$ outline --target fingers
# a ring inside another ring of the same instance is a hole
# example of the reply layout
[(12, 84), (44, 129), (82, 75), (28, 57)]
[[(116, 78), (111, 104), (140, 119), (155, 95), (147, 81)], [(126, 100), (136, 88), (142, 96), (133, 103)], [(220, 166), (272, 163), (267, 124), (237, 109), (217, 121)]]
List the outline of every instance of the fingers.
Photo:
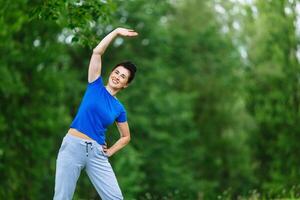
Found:
[(105, 153), (107, 152), (107, 144), (106, 142), (103, 146), (102, 144), (102, 148)]
[(128, 36), (129, 37), (136, 36), (139, 34), (137, 32), (132, 29), (119, 28), (118, 31), (118, 33), (122, 36)]
[(138, 33), (132, 30), (128, 31), (127, 31), (125, 35), (126, 36), (137, 36), (138, 34)]
[(137, 36), (139, 34), (137, 33), (131, 33), (126, 36), (131, 36), (129, 37), (133, 36)]
[(102, 147), (103, 152), (109, 157), (111, 156), (111, 152), (110, 151), (108, 147), (107, 149), (107, 144), (105, 141), (105, 144), (101, 145)]
[(139, 34), (137, 32), (133, 31), (126, 31), (128, 32), (124, 33), (124, 36), (129, 36), (129, 37), (133, 36), (137, 36)]

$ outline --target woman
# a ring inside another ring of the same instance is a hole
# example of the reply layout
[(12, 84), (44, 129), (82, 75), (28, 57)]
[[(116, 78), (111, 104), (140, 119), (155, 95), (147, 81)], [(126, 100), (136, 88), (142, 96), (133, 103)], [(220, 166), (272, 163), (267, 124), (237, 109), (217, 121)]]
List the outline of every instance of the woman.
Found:
[[(139, 35), (135, 31), (123, 28), (117, 28), (106, 36), (97, 46), (93, 51), (90, 61), (88, 72), (88, 83), (87, 88), (76, 116), (72, 123), (68, 132), (64, 138), (58, 154), (56, 166), (55, 189), (54, 200), (63, 200), (72, 199), (80, 172), (84, 168), (92, 183), (103, 200), (107, 200), (124, 199), (112, 168), (108, 160), (108, 158), (125, 146), (130, 140), (130, 133), (125, 110), (123, 106), (115, 96), (122, 89), (128, 87), (128, 84), (133, 80), (136, 70), (135, 65), (130, 62), (124, 62), (116, 65), (110, 75), (106, 86), (103, 85), (101, 74), (101, 57), (108, 46), (116, 36), (128, 36), (130, 37)], [(106, 147), (105, 138), (105, 132), (107, 127), (114, 122), (115, 121), (120, 133), (120, 138), (114, 145), (109, 148)]]

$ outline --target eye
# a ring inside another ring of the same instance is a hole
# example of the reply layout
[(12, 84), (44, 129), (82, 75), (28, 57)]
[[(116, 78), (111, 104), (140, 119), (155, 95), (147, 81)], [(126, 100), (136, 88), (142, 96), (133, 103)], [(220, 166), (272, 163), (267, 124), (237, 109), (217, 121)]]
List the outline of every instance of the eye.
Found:
[(121, 75), (122, 78), (125, 79), (125, 75)]
[(116, 70), (115, 73), (118, 74), (119, 74), (119, 71)]

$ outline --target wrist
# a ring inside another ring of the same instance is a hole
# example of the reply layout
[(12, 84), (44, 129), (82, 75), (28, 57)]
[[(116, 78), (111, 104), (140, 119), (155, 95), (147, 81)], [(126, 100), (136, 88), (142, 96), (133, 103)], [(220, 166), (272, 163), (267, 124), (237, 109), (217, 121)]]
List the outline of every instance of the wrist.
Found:
[(106, 155), (109, 157), (110, 157), (114, 154), (111, 149), (109, 149), (106, 151)]
[(115, 35), (116, 36), (120, 35), (119, 34), (119, 28), (117, 28), (113, 30), (113, 32)]

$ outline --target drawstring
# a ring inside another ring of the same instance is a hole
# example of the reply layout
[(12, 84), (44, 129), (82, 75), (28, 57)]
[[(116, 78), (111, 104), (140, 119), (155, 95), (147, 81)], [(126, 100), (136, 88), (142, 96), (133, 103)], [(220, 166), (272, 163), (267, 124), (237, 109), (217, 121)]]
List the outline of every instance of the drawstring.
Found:
[(88, 145), (91, 145), (91, 151), (93, 147), (92, 142), (89, 142), (85, 141), (86, 145), (86, 155), (88, 158)]

